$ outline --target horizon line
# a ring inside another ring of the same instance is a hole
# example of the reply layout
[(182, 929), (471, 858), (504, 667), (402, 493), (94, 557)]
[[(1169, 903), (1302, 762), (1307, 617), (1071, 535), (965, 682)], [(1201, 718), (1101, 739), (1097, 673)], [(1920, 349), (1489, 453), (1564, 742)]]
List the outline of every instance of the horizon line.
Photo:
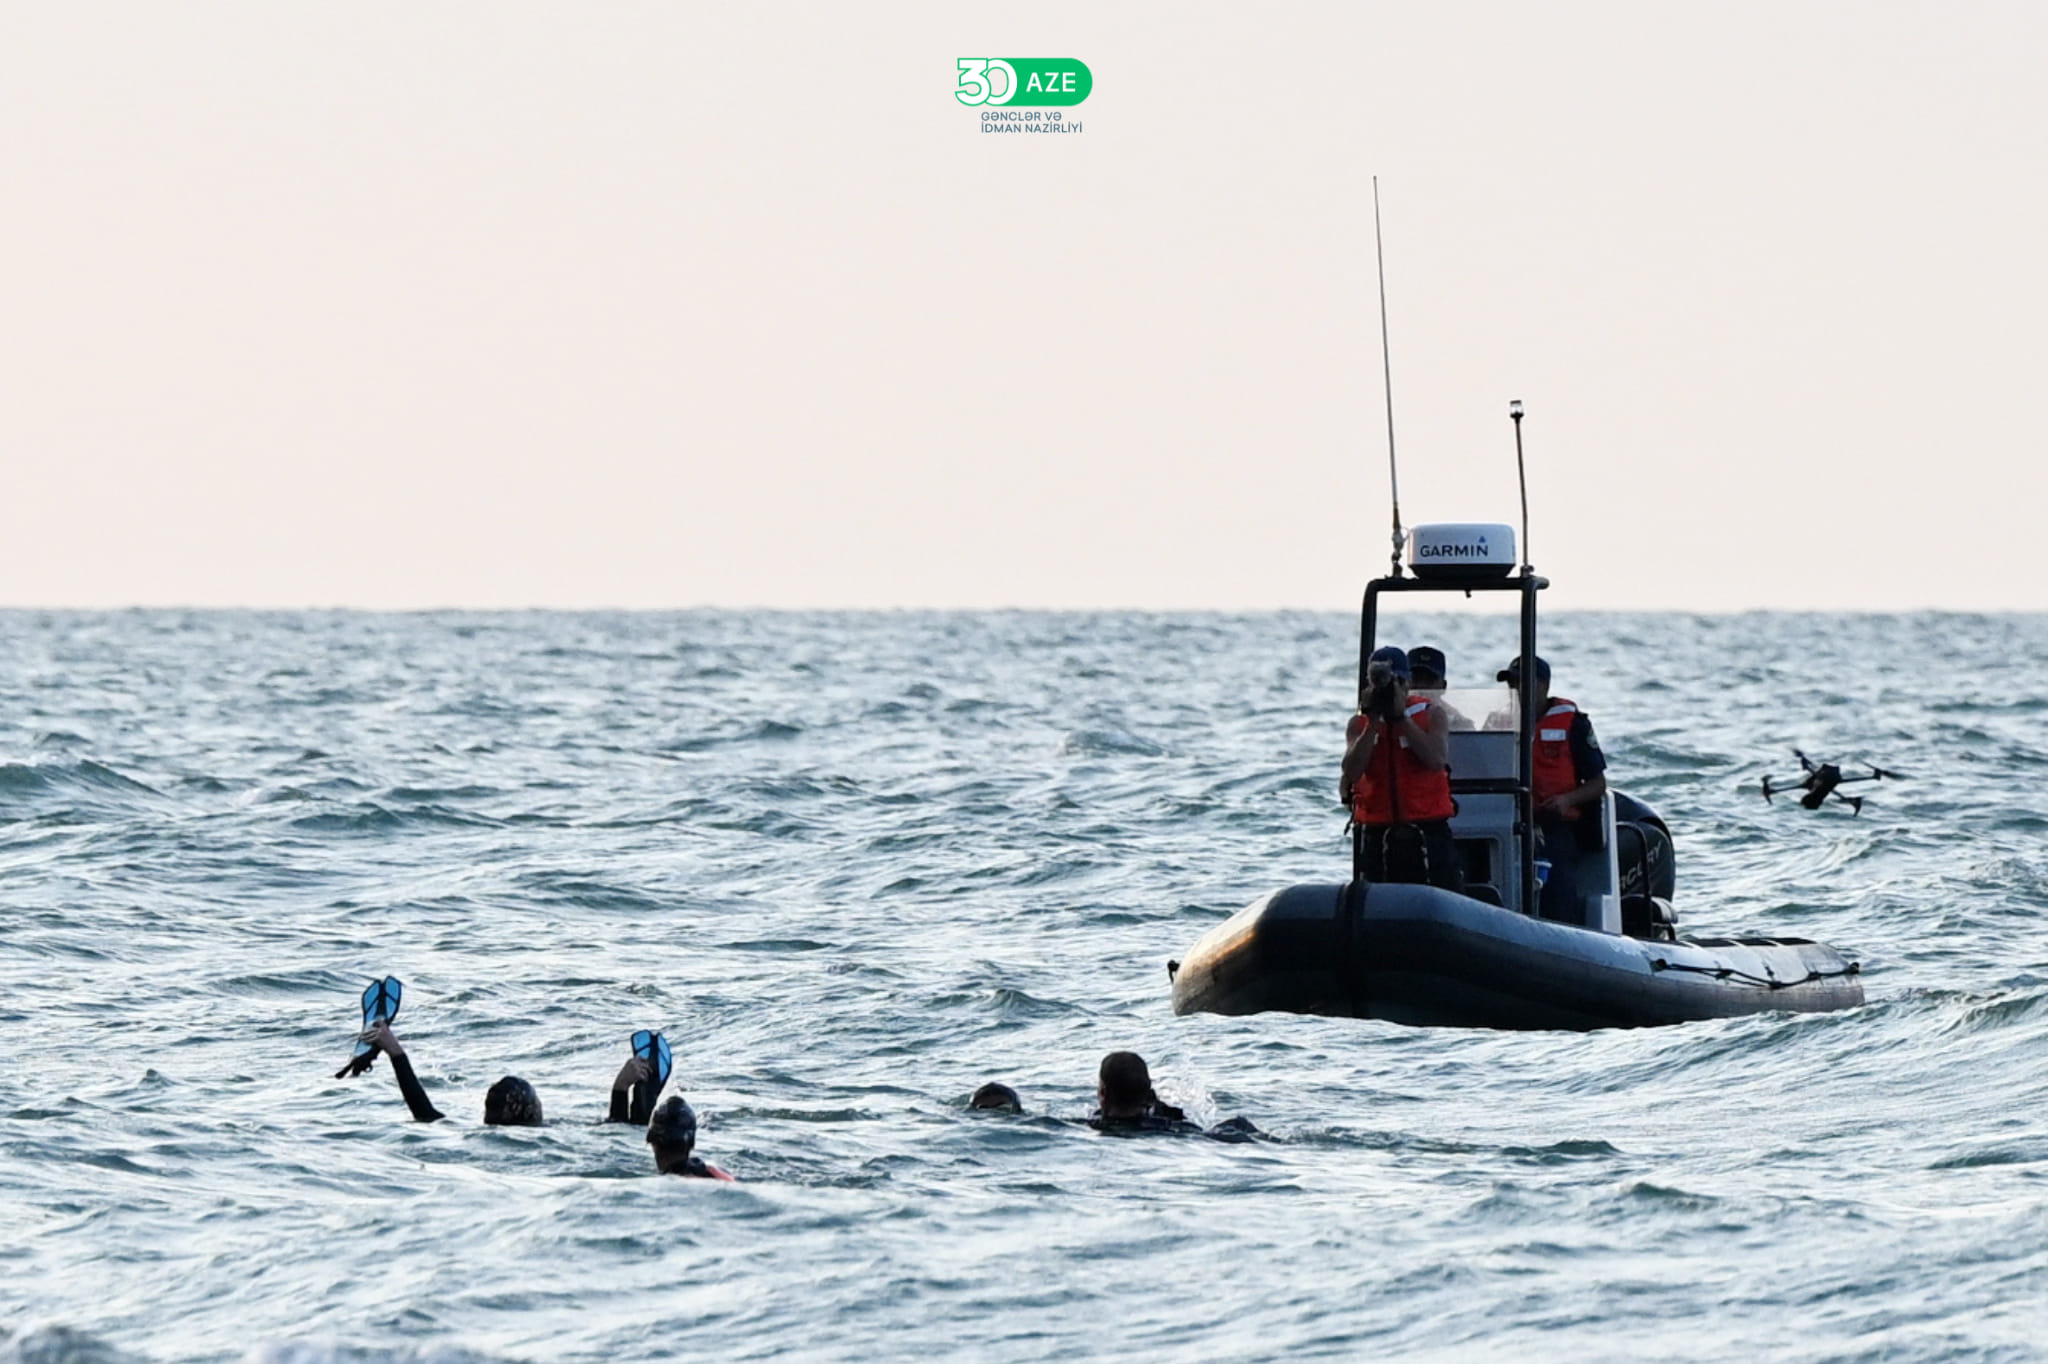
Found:
[[(0, 615), (186, 613), (190, 614), (481, 615), (665, 615), (698, 613), (803, 615), (808, 614), (867, 615), (1179, 615), (1188, 616), (1353, 615), (1358, 608), (1350, 606), (1082, 606), (1030, 605), (973, 606), (900, 605), (741, 605), (710, 603), (668, 606), (589, 605), (466, 605), (374, 606), (339, 604), (260, 605), (245, 604), (133, 603), (111, 605), (0, 604)], [(1920, 606), (1801, 607), (1562, 606), (1543, 609), (1542, 615), (1679, 615), (1725, 617), (1752, 615), (1813, 616), (1890, 616), (1895, 615), (2048, 616), (2048, 608)], [(1511, 610), (1495, 609), (1474, 614), (1514, 614)]]

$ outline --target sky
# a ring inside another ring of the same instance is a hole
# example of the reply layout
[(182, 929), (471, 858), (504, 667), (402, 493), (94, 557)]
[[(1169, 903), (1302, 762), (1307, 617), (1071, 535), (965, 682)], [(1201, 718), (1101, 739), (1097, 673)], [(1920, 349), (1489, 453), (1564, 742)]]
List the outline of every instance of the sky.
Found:
[[(1372, 176), (1380, 179), (1403, 519), (1518, 521), (1510, 398), (1525, 401), (1532, 558), (1559, 608), (2048, 610), (2048, 576), (2037, 567), (2048, 365), (2048, 7), (2033, 3), (1128, 3), (937, 4), (105, 3), (0, 1), (0, 470), (0, 606), (1349, 608), (1389, 555), (1387, 439), (1373, 247)], [(991, 135), (953, 93), (958, 57), (1077, 57), (1095, 77), (1069, 135)]]

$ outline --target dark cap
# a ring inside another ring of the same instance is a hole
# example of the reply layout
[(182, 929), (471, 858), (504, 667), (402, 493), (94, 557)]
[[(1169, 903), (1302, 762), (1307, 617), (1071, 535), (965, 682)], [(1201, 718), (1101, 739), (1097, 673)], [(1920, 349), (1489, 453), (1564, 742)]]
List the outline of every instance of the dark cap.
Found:
[(1106, 1101), (1113, 1104), (1148, 1104), (1156, 1098), (1149, 1075), (1149, 1068), (1141, 1056), (1128, 1050), (1108, 1053), (1102, 1060), (1099, 1072), (1099, 1086)]
[(541, 1105), (536, 1092), (529, 1083), (516, 1076), (505, 1076), (491, 1086), (486, 1095), (484, 1120), (487, 1125), (540, 1126), (543, 1120)]
[[(1496, 680), (1514, 685), (1519, 684), (1521, 659), (1517, 659), (1497, 674)], [(1546, 685), (1552, 676), (1550, 666), (1539, 655), (1533, 658), (1534, 678)]]
[(1443, 652), (1432, 646), (1419, 646), (1406, 651), (1412, 670), (1426, 670), (1441, 678), (1447, 678), (1447, 662)]
[(1008, 1086), (997, 1082), (990, 1082), (982, 1085), (971, 1095), (969, 1107), (979, 1110), (995, 1110), (1013, 1113), (1022, 1113), (1021, 1099), (1015, 1090)]
[(697, 1120), (694, 1111), (684, 1098), (678, 1095), (667, 1099), (656, 1109), (649, 1122), (646, 1134), (648, 1144), (660, 1148), (690, 1148), (694, 1146), (697, 1130)]
[(1409, 655), (1400, 648), (1393, 646), (1384, 646), (1371, 653), (1368, 662), (1368, 671), (1374, 665), (1386, 665), (1393, 677), (1406, 681), (1412, 677)]

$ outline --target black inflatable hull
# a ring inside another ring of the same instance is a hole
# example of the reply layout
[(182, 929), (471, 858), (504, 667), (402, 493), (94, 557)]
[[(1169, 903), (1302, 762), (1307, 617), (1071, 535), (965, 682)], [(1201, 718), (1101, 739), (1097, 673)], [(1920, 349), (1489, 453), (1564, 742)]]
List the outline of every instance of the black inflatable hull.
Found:
[(1796, 939), (1699, 939), (1674, 943), (1644, 941), (1533, 919), (1426, 885), (1297, 885), (1256, 902), (1203, 936), (1175, 970), (1173, 994), (1175, 1013), (1245, 1014), (1268, 1011), (1374, 1018), (1410, 1025), (1573, 1030), (1661, 1025), (1770, 1011), (1816, 1012), (1854, 1007), (1864, 1000), (1856, 965), (1828, 946)]

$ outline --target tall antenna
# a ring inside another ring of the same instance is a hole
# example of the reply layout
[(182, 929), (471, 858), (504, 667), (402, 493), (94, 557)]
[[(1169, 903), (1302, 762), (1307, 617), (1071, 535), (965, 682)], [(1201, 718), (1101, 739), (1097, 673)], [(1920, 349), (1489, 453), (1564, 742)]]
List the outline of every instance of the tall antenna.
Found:
[(1521, 426), (1524, 413), (1522, 400), (1516, 399), (1510, 401), (1509, 414), (1514, 424), (1521, 506), (1521, 520), (1522, 572), (1525, 576), (1533, 571), (1529, 542), (1529, 525)]
[(1373, 178), (1376, 259), (1378, 266), (1379, 297), (1389, 454), (1389, 465), (1392, 507), (1392, 576), (1402, 576), (1400, 557), (1404, 542), (1398, 499), (1398, 481), (1392, 400), (1383, 245), (1381, 232), (1378, 183), (1376, 174)]

